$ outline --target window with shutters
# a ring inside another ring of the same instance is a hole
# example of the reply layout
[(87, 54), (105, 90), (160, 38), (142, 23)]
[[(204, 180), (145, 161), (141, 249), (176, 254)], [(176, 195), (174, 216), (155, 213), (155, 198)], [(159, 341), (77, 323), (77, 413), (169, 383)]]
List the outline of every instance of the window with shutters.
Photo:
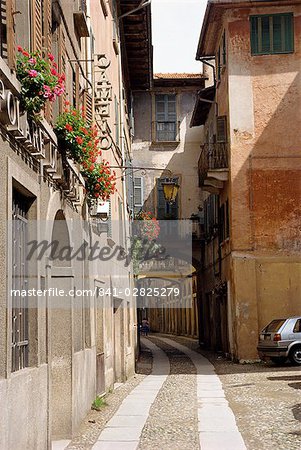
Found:
[[(157, 182), (157, 219), (160, 220), (175, 220), (179, 218), (179, 193), (174, 203), (170, 204), (165, 200), (162, 182), (165, 179), (158, 179)], [(175, 182), (179, 182), (179, 179), (173, 177), (175, 181)]]
[(142, 209), (143, 205), (143, 178), (141, 177), (134, 177), (134, 208), (135, 212), (139, 212)]
[(226, 116), (219, 116), (218, 118), (217, 116), (216, 129), (216, 141), (220, 143), (224, 143), (227, 142), (227, 123)]
[(294, 50), (294, 30), (293, 13), (287, 13), (283, 14), (259, 15), (250, 17), (251, 35), (251, 51), (252, 55), (276, 54), (287, 53), (292, 53)]
[(176, 94), (159, 94), (155, 96), (155, 104), (156, 126), (156, 141), (163, 141), (167, 142), (172, 141), (177, 141), (177, 123), (176, 100)]

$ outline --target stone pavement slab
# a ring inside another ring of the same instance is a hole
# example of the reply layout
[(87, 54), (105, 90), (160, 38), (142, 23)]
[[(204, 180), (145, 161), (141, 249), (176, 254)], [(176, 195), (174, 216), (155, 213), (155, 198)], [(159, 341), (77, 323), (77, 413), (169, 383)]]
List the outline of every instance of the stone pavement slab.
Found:
[(113, 442), (103, 442), (99, 441), (93, 446), (93, 450), (136, 450), (137, 447), (139, 443), (139, 441), (125, 442), (127, 441)]
[(153, 365), (152, 374), (147, 376), (123, 401), (116, 413), (101, 433), (96, 443), (93, 447), (93, 450), (135, 450), (138, 446), (141, 433), (146, 421), (151, 407), (158, 393), (170, 372), (170, 367), (168, 358), (162, 350), (150, 341), (142, 338), (143, 344), (152, 351), (153, 357)]

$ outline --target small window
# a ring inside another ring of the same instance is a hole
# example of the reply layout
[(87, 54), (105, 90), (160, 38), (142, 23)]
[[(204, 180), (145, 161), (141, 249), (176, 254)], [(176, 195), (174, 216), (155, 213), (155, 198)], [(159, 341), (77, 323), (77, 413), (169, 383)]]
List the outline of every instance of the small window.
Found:
[(176, 95), (172, 94), (161, 94), (155, 96), (156, 120), (156, 141), (177, 141), (177, 125), (176, 102)]
[(293, 13), (287, 13), (285, 14), (263, 15), (250, 17), (251, 33), (251, 51), (252, 55), (276, 54), (283, 53), (290, 53), (294, 51), (294, 36)]

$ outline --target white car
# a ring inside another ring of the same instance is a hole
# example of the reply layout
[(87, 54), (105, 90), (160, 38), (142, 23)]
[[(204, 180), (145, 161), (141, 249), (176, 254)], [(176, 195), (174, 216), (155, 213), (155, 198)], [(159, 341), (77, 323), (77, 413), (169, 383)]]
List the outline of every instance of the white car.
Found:
[(272, 320), (261, 332), (259, 336), (259, 342), (257, 348), (261, 360), (270, 359), (275, 363), (282, 364), (289, 358), (292, 363), (297, 365), (301, 365), (301, 316), (292, 317)]

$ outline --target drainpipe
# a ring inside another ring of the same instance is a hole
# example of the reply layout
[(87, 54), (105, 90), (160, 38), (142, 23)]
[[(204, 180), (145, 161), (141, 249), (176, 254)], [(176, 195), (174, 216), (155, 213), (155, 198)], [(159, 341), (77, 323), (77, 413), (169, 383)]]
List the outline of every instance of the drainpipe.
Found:
[(213, 71), (214, 88), (215, 86), (216, 88), (216, 80), (215, 65), (211, 63), (207, 62), (210, 61), (215, 60), (215, 57), (211, 56), (213, 57), (201, 57), (197, 59), (202, 62), (204, 64), (210, 67)]

